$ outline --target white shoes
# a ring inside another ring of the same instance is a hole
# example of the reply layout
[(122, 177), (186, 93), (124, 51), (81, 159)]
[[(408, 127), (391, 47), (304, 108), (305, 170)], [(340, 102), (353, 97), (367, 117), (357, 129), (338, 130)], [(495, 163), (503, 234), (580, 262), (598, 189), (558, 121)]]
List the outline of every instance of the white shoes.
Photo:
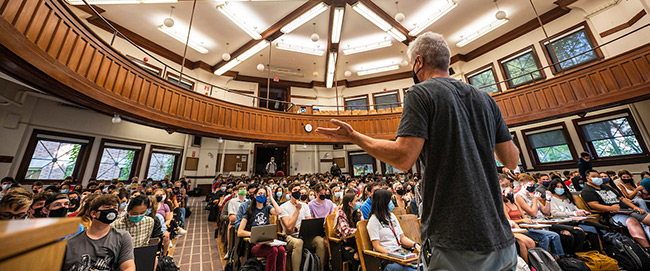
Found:
[(177, 230), (177, 234), (181, 236), (183, 236), (187, 234), (187, 231), (184, 229), (180, 227), (178, 227)]

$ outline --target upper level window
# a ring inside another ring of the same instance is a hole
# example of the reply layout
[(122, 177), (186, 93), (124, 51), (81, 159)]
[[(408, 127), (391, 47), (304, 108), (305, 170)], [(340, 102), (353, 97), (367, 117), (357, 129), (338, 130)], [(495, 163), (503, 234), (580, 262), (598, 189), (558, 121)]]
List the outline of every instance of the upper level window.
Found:
[(523, 131), (524, 136), (527, 140), (528, 146), (531, 151), (532, 157), (535, 164), (574, 161), (574, 152), (570, 144), (568, 135), (563, 123), (560, 125), (553, 125), (553, 127), (545, 128), (533, 131)]
[(616, 114), (597, 118), (583, 121), (577, 121), (582, 139), (592, 155), (596, 158), (602, 158), (642, 154), (645, 152), (643, 146), (641, 137), (632, 118), (627, 111), (621, 111)]
[(582, 23), (577, 26), (575, 26), (551, 38), (551, 42), (541, 41), (548, 59), (550, 57), (550, 62), (555, 63), (552, 67), (553, 72), (555, 73), (575, 67), (601, 58), (599, 50), (591, 50), (597, 45), (586, 23)]
[(387, 109), (399, 107), (402, 106), (398, 103), (400, 102), (399, 97), (398, 91), (396, 89), (396, 91), (384, 93), (377, 93), (373, 94), (375, 109)]
[(480, 68), (476, 70), (471, 72), (466, 75), (467, 82), (483, 91), (490, 93), (495, 93), (500, 92), (500, 87), (497, 83), (496, 76), (494, 72), (494, 67), (492, 63), (488, 65)]
[(178, 85), (182, 87), (187, 89), (192, 90), (194, 89), (194, 82), (187, 79), (186, 78), (184, 75), (182, 79), (180, 79), (180, 81), (181, 81), (179, 85), (179, 77), (180, 76), (167, 72), (166, 79), (167, 80), (173, 84)]
[(363, 95), (361, 96), (352, 97), (346, 98), (344, 99), (345, 105), (345, 110), (368, 110), (368, 97), (367, 95)]
[(95, 167), (93, 176), (98, 180), (111, 180), (115, 179), (122, 180), (128, 180), (137, 175), (138, 166), (140, 165), (142, 151), (144, 148), (144, 144), (139, 144), (109, 140), (103, 139), (99, 148), (101, 152)]
[(173, 179), (177, 177), (179, 169), (180, 162), (180, 158), (182, 153), (182, 149), (175, 149), (171, 148), (161, 147), (152, 146), (152, 148), (149, 159), (147, 172), (146, 177), (155, 180), (162, 180), (166, 177)]
[(538, 80), (543, 79), (545, 76), (542, 70), (538, 70), (541, 66), (535, 50), (533, 46), (527, 48), (512, 55), (498, 61), (501, 65), (504, 76), (508, 81), (506, 81), (509, 88), (513, 88), (519, 86)]

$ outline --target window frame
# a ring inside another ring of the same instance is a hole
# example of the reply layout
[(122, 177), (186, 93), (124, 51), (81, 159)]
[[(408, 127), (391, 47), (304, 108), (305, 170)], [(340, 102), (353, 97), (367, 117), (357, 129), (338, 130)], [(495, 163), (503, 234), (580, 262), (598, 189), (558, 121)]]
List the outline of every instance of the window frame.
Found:
[[(384, 110), (389, 110), (393, 109), (393, 110), (398, 107), (401, 107), (401, 102), (400, 93), (399, 89), (393, 89), (395, 90), (390, 90), (372, 93), (373, 103), (373, 107), (376, 111), (380, 109), (376, 107), (379, 106), (388, 106), (388, 108), (384, 108)], [(392, 105), (381, 104), (377, 104), (376, 99), (377, 95), (378, 96), (390, 95), (394, 93), (396, 94), (398, 104)]]
[[(350, 100), (354, 100), (361, 99), (365, 98), (367, 102), (365, 103), (368, 105), (364, 106), (367, 108), (364, 110), (370, 110), (370, 106), (369, 101), (370, 101), (369, 96), (368, 94), (363, 94), (359, 95), (346, 97), (342, 98), (344, 99), (344, 110), (348, 110), (348, 101)], [(353, 106), (357, 107), (356, 105), (351, 105), (349, 106)], [(360, 107), (362, 106), (357, 106)], [(351, 109), (354, 110), (356, 109)]]
[[(122, 182), (130, 182), (131, 179), (136, 176), (139, 176), (146, 146), (146, 144), (130, 142), (104, 138), (100, 142), (99, 148), (92, 174), (91, 173), (92, 178), (97, 179), (102, 156), (106, 147), (125, 149), (132, 150), (136, 151), (136, 156), (134, 159), (131, 172), (129, 176), (128, 180)], [(114, 147), (109, 145), (114, 144), (124, 145), (124, 147)], [(108, 142), (109, 146), (105, 146)]]
[[(648, 162), (650, 155), (647, 146), (643, 137), (630, 110), (628, 109), (623, 109), (582, 118), (573, 119), (573, 124), (576, 129), (581, 144), (585, 149), (585, 151), (589, 152), (593, 158), (593, 164), (600, 165), (611, 165), (633, 163), (643, 163)], [(592, 143), (587, 141), (585, 135), (582, 130), (581, 125), (586, 125), (581, 123), (591, 120), (598, 119), (602, 119), (605, 121), (620, 118), (616, 116), (624, 114), (628, 114), (625, 117), (634, 133), (637, 140), (642, 150), (642, 153), (616, 156), (610, 157), (599, 157)], [(601, 164), (601, 162), (611, 162), (609, 163)]]
[[(24, 150), (23, 157), (16, 173), (16, 181), (22, 184), (29, 184), (38, 181), (48, 184), (49, 183), (60, 182), (63, 180), (47, 179), (25, 179), (26, 174), (32, 157), (34, 154), (39, 139), (50, 139), (42, 136), (49, 136), (74, 139), (87, 141), (87, 143), (83, 144), (79, 151), (79, 155), (75, 164), (75, 168), (71, 176), (74, 178), (75, 183), (80, 183), (83, 178), (95, 138), (92, 137), (47, 130), (33, 129), (30, 138), (26, 147)], [(79, 142), (73, 141), (67, 141), (63, 139), (52, 139), (59, 142), (79, 144)]]
[[(550, 66), (551, 71), (553, 75), (559, 74), (559, 73), (577, 68), (595, 62), (602, 60), (604, 56), (600, 48), (596, 39), (587, 22), (583, 20), (583, 22), (577, 24), (555, 34), (546, 39), (539, 41), (541, 47), (547, 61)], [(569, 68), (558, 71), (553, 63), (550, 53), (546, 48), (545, 44), (550, 40), (551, 42), (557, 40), (574, 33), (581, 27), (584, 28), (586, 34), (593, 46), (597, 50), (594, 50), (597, 56), (595, 59), (581, 63)]]
[[(146, 179), (150, 177), (149, 176), (150, 165), (153, 153), (157, 153), (172, 154), (176, 156), (173, 168), (174, 168), (171, 177), (170, 175), (170, 180), (177, 180), (180, 174), (181, 165), (182, 163), (181, 159), (183, 156), (183, 149), (179, 148), (169, 147), (156, 145), (152, 145), (149, 149), (144, 178)], [(157, 181), (159, 180), (154, 180)]]
[[(561, 166), (575, 167), (578, 160), (578, 156), (573, 142), (568, 131), (567, 127), (565, 122), (561, 122), (538, 127), (532, 128), (521, 131), (526, 149), (534, 170), (547, 169), (557, 169), (566, 168)], [(536, 133), (538, 131), (556, 127), (560, 128), (564, 135), (572, 157), (572, 160), (563, 161), (557, 162), (550, 162), (544, 163), (540, 162), (536, 150), (532, 148), (529, 140), (528, 135)]]
[(130, 55), (126, 55), (127, 59), (128, 59), (147, 71), (155, 75), (160, 77), (162, 74), (162, 69), (158, 67), (143, 61), (143, 60), (138, 59)]
[(364, 154), (368, 155), (372, 158), (373, 162), (373, 172), (374, 174), (377, 170), (376, 165), (376, 158), (375, 158), (366, 152), (362, 150), (358, 151), (348, 151), (347, 154), (348, 170), (348, 174), (353, 177), (359, 177), (361, 176), (354, 175), (354, 168), (352, 162), (351, 156), (356, 155)]
[[(488, 64), (483, 66), (471, 71), (471, 72), (467, 73), (464, 75), (466, 83), (471, 85), (469, 78), (473, 76), (477, 75), (488, 70), (491, 70), (495, 79), (496, 84), (497, 88), (497, 92), (491, 93), (488, 94), (492, 95), (502, 93), (503, 91), (501, 87), (501, 84), (498, 77), (497, 78), (496, 70), (495, 66), (493, 62), (491, 62)], [(477, 89), (479, 88), (475, 86)]]
[(194, 90), (196, 83), (194, 81), (186, 79), (186, 77), (183, 77), (180, 82), (185, 83), (191, 84), (191, 88), (186, 88), (181, 85), (174, 82), (171, 82), (169, 79), (170, 76), (174, 77), (178, 79), (180, 76), (175, 74), (168, 71), (167, 71), (165, 75), (164, 79), (171, 84), (174, 85), (181, 87), (181, 88), (189, 90), (194, 91)]
[(531, 51), (534, 59), (539, 69), (540, 68), (544, 67), (542, 66), (535, 46), (531, 44), (531, 45), (517, 51), (498, 60), (497, 59), (498, 66), (499, 64), (501, 74), (505, 81), (506, 85), (506, 90), (505, 91), (514, 89), (536, 83), (545, 80), (546, 76), (545, 69), (540, 69), (539, 71), (541, 74), (540, 78), (536, 79), (533, 78), (531, 81), (517, 85), (511, 85), (510, 78), (507, 77), (506, 70), (503, 65), (503, 63), (525, 54)]

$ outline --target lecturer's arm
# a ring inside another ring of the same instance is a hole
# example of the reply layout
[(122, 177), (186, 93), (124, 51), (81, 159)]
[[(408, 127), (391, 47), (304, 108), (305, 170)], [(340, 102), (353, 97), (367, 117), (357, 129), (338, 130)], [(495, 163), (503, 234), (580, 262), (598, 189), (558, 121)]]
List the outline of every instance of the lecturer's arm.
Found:
[(497, 160), (507, 168), (510, 169), (514, 169), (518, 166), (519, 160), (519, 151), (512, 140), (511, 140), (495, 144), (495, 153)]

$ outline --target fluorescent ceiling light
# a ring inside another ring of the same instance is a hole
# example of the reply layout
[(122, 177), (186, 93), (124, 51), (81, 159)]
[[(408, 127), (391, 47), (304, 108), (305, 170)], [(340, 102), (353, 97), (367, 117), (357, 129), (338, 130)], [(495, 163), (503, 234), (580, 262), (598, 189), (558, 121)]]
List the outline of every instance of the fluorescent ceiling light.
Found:
[(409, 33), (409, 35), (414, 36), (418, 35), (420, 33), (436, 21), (445, 15), (457, 6), (458, 4), (451, 0), (448, 0), (446, 4), (441, 7), (437, 12), (435, 12), (428, 17), (425, 21), (417, 24), (414, 29), (412, 29)]
[(218, 10), (223, 14), (230, 20), (255, 40), (258, 40), (262, 38), (260, 34), (253, 28), (248, 25), (238, 16), (231, 11), (228, 7), (229, 2), (225, 2), (222, 4), (217, 5), (217, 10)]
[(291, 32), (320, 14), (325, 11), (329, 7), (324, 3), (322, 2), (317, 5), (301, 15), (280, 29), (281, 32), (286, 34)]
[(344, 54), (347, 55), (363, 52), (392, 46), (392, 41), (388, 40), (385, 41), (372, 43), (342, 50)]
[(278, 42), (276, 46), (279, 49), (301, 53), (309, 54), (318, 56), (322, 56), (325, 54), (325, 50), (316, 49), (293, 44), (290, 44), (282, 42)]
[(382, 67), (374, 68), (366, 70), (359, 71), (357, 72), (358, 76), (362, 76), (372, 74), (389, 71), (400, 69), (398, 64), (393, 64), (395, 65), (391, 65)]
[(488, 25), (483, 27), (478, 30), (473, 32), (466, 36), (460, 36), (463, 38), (457, 44), (456, 42), (456, 46), (460, 48), (479, 38), (497, 28), (503, 25), (509, 21), (509, 19), (505, 18), (507, 19), (498, 20), (494, 21)]
[[(158, 28), (160, 31), (166, 34), (184, 44), (186, 43), (187, 39), (187, 35), (180, 33), (176, 31), (172, 28), (167, 27), (161, 24)], [(209, 50), (202, 46), (202, 44), (194, 40), (190, 39), (189, 38), (188, 46), (202, 54), (207, 54)]]
[[(177, 0), (87, 0), (88, 4), (94, 5), (117, 4), (137, 4), (162, 3), (176, 3), (179, 1)], [(69, 4), (74, 5), (85, 5), (85, 3), (81, 0), (66, 0)]]
[(382, 31), (386, 32), (400, 42), (405, 40), (408, 38), (402, 33), (396, 29), (389, 23), (374, 12), (364, 5), (359, 1), (356, 4), (352, 5), (353, 10), (354, 10), (371, 22), (381, 29)]
[(333, 20), (332, 22), (332, 26), (331, 43), (339, 43), (340, 41), (341, 34), (342, 24), (343, 21), (345, 8), (343, 7), (336, 7), (334, 10)]
[(329, 59), (327, 68), (326, 81), (326, 87), (330, 89), (333, 85), (333, 81), (334, 77), (335, 67), (337, 59), (337, 52), (330, 52), (329, 55)]
[(387, 33), (391, 35), (392, 37), (401, 42), (405, 40), (406, 40), (406, 36), (396, 29), (395, 28), (391, 28)]
[(250, 57), (256, 54), (265, 48), (269, 45), (269, 41), (263, 40), (262, 41), (258, 43), (246, 51), (235, 58), (231, 60), (223, 66), (218, 69), (213, 74), (220, 75), (233, 68)]

